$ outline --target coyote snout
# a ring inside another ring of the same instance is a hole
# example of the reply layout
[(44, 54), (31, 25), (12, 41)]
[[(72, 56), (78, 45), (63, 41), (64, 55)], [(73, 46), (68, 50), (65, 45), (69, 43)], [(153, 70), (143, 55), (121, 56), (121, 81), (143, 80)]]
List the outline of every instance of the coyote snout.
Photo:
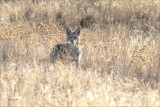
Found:
[(52, 61), (53, 63), (57, 61), (58, 60), (62, 60), (66, 62), (66, 63), (71, 62), (76, 62), (76, 67), (80, 66), (79, 65), (79, 61), (81, 58), (82, 51), (81, 50), (79, 37), (80, 33), (80, 29), (79, 27), (73, 32), (68, 28), (70, 27), (66, 27), (67, 41), (66, 43), (57, 44), (56, 47), (55, 45), (51, 53), (50, 54), (51, 63)]

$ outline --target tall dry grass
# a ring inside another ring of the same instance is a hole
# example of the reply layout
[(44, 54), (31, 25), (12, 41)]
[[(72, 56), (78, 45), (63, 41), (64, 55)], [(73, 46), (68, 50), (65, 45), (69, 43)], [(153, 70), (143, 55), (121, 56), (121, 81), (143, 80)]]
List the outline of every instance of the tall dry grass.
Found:
[[(33, 0), (29, 1), (25, 0), (21, 1), (15, 0), (0, 0), (0, 78), (0, 106), (160, 106), (160, 25), (160, 19), (159, 8), (160, 2), (156, 0), (151, 0), (141, 1), (137, 0), (133, 1), (125, 0), (84, 0), (86, 1), (79, 0), (74, 2), (71, 0), (60, 0), (56, 1), (46, 0)], [(69, 26), (74, 30), (78, 25), (82, 28), (80, 36), (83, 54), (80, 63), (80, 69), (76, 69), (73, 64), (64, 65), (63, 63), (59, 62), (55, 64), (51, 64), (48, 60), (49, 55), (54, 45), (58, 43), (65, 42), (66, 38), (64, 26)]]

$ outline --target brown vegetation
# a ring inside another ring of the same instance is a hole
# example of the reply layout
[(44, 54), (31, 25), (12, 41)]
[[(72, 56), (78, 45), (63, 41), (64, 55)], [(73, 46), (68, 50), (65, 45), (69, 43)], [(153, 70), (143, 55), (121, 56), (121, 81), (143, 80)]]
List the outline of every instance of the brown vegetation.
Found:
[[(78, 0), (74, 2), (71, 0), (60, 0), (56, 1), (50, 0), (0, 0), (0, 81), (0, 106), (83, 106), (128, 106), (160, 106), (160, 25), (160, 1), (156, 0), (84, 0)], [(66, 41), (65, 28), (67, 25), (74, 29), (78, 26), (82, 27), (80, 38), (83, 52), (79, 71), (71, 64), (65, 65), (60, 62), (53, 64), (48, 61), (49, 54), (56, 43), (61, 43)]]

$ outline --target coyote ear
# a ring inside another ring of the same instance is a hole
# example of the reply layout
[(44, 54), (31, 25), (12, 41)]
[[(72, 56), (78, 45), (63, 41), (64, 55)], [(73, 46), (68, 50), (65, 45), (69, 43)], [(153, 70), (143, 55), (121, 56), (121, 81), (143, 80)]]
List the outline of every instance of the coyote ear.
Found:
[(66, 27), (66, 34), (68, 35), (72, 33), (72, 32), (69, 27)]
[(80, 27), (78, 27), (75, 31), (75, 32), (79, 37), (80, 33)]

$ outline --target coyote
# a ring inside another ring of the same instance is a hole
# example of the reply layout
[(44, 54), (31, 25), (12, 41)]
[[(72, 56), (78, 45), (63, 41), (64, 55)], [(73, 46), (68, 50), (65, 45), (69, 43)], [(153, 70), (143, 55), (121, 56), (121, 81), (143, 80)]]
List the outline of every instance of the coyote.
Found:
[(52, 63), (54, 63), (58, 60), (59, 60), (63, 61), (67, 63), (72, 62), (76, 62), (76, 67), (80, 66), (79, 65), (79, 61), (81, 58), (81, 54), (82, 54), (81, 50), (79, 36), (80, 34), (80, 30), (79, 26), (74, 32), (71, 31), (69, 27), (66, 27), (67, 40), (66, 43), (57, 44), (52, 50), (50, 54), (50, 58)]

